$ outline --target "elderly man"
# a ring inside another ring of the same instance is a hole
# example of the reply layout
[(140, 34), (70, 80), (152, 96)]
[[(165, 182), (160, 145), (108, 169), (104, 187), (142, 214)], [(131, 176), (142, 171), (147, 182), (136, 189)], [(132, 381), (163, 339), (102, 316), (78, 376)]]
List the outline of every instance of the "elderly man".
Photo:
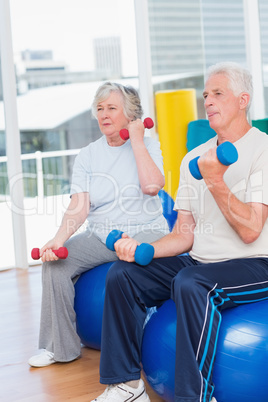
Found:
[[(153, 243), (155, 251), (154, 259), (147, 267), (141, 267), (134, 263), (134, 253), (138, 243), (126, 235), (115, 243), (115, 247), (119, 259), (108, 272), (104, 311), (100, 371), (100, 382), (110, 386), (94, 401), (133, 401), (137, 402), (150, 401), (139, 375), (143, 326), (146, 315), (146, 307), (159, 306), (167, 299), (172, 298), (177, 308), (176, 360), (175, 379), (175, 402), (209, 402), (213, 400), (214, 386), (212, 376), (218, 333), (223, 309), (268, 298), (268, 149), (268, 136), (249, 124), (247, 115), (252, 95), (252, 80), (249, 72), (235, 63), (219, 63), (208, 70), (203, 94), (205, 108), (210, 125), (217, 133), (215, 137), (188, 153), (182, 161), (179, 188), (174, 208), (178, 211), (178, 218), (172, 233)], [(218, 160), (216, 148), (227, 141), (233, 143), (238, 151), (238, 161), (227, 167)], [(197, 164), (203, 179), (197, 181), (189, 172), (189, 161), (200, 155)], [(188, 251), (189, 255), (179, 255)]]

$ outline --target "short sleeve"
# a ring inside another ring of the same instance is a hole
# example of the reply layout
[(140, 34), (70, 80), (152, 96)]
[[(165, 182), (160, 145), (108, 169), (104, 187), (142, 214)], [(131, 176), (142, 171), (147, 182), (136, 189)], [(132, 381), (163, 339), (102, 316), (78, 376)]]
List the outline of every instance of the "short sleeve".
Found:
[(70, 193), (73, 194), (83, 192), (89, 192), (89, 188), (91, 177), (89, 158), (88, 153), (86, 148), (85, 148), (80, 151), (80, 152), (75, 159), (72, 176), (72, 181)]

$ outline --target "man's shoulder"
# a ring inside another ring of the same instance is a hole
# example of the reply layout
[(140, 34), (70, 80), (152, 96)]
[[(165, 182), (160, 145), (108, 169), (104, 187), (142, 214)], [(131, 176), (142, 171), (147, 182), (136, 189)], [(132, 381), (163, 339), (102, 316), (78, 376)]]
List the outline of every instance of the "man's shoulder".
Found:
[(241, 142), (241, 145), (245, 144), (246, 145), (252, 144), (252, 148), (256, 148), (259, 146), (265, 147), (265, 149), (268, 145), (268, 137), (267, 133), (264, 132), (255, 127), (252, 127), (242, 138), (235, 143), (235, 145), (239, 145)]

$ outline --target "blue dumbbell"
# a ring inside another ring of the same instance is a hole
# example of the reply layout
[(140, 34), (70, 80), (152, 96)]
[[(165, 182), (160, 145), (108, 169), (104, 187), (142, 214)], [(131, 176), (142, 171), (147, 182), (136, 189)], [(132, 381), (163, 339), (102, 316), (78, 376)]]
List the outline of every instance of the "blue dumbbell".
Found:
[[(154, 248), (151, 244), (143, 243), (136, 247), (135, 255), (134, 257), (137, 264), (144, 266), (148, 265), (152, 260), (154, 255)], [(107, 237), (106, 242), (106, 247), (112, 251), (115, 251), (114, 245), (116, 241), (120, 239), (122, 236), (123, 232), (119, 230), (112, 230)]]
[[(237, 161), (238, 157), (238, 153), (236, 147), (230, 142), (226, 141), (217, 147), (216, 151), (218, 159), (223, 165), (228, 166), (232, 164)], [(190, 172), (195, 179), (199, 180), (203, 179), (199, 169), (198, 164), (198, 159), (201, 157), (199, 156), (190, 161), (189, 164), (189, 168)]]

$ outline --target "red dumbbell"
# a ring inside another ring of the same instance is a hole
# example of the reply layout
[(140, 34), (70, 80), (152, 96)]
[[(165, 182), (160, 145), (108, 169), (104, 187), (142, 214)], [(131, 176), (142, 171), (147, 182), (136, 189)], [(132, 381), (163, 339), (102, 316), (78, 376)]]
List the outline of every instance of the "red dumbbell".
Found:
[[(152, 119), (148, 117), (146, 118), (145, 118), (143, 123), (145, 128), (150, 129), (154, 126), (154, 123)], [(124, 128), (125, 129), (121, 129), (119, 133), (121, 138), (126, 141), (129, 137), (129, 132), (128, 130)]]
[[(66, 259), (68, 255), (68, 251), (66, 247), (61, 247), (57, 250), (52, 250), (55, 255), (59, 258), (62, 259)], [(31, 255), (32, 259), (37, 260), (40, 258), (40, 249), (38, 248), (33, 248), (31, 252)]]

